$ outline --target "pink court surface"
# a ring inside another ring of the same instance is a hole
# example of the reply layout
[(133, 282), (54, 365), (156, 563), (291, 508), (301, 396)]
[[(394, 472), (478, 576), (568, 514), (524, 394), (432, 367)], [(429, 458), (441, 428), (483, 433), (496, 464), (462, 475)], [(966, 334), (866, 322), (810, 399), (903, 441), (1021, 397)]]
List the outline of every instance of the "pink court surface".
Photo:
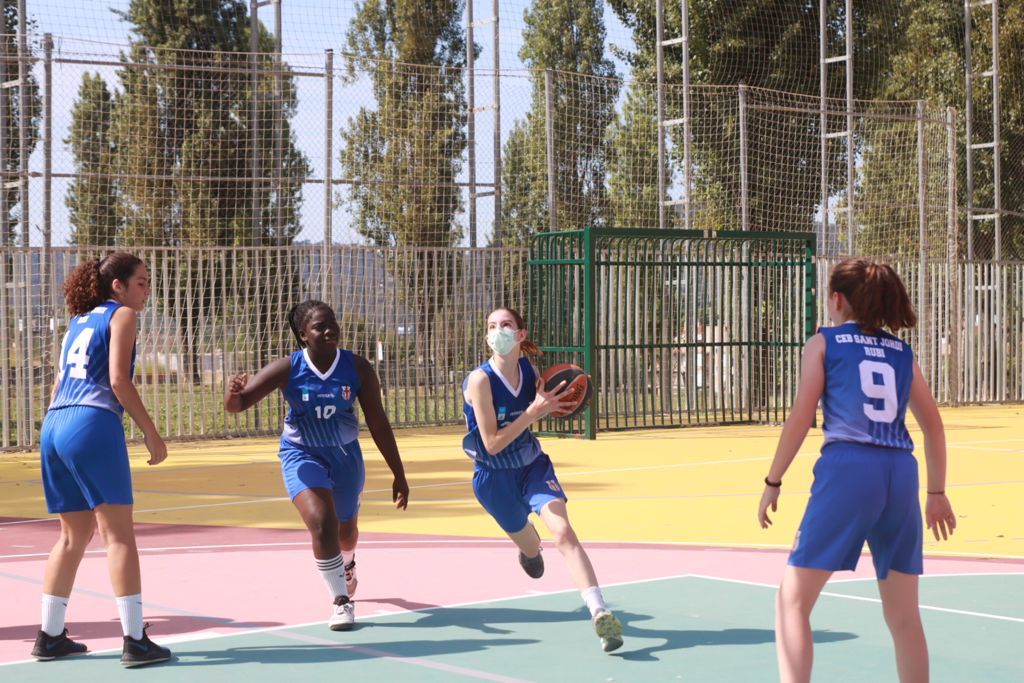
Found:
[[(0, 452), (0, 681), (103, 681), (139, 675), (165, 680), (352, 680), (621, 681), (774, 680), (773, 598), (808, 492), (821, 432), (813, 429), (786, 480), (773, 528), (764, 532), (756, 523), (756, 507), (779, 427), (739, 426), (606, 434), (594, 442), (543, 439), (570, 499), (570, 515), (593, 560), (610, 606), (625, 622), (625, 647), (611, 655), (603, 654), (556, 548), (545, 545), (545, 577), (532, 581), (519, 568), (514, 548), (476, 502), (469, 484), (472, 465), (460, 451), (461, 432), (447, 428), (397, 433), (412, 492), (408, 511), (395, 511), (390, 501), (390, 474), (368, 437), (363, 439), (367, 468), (358, 555), (357, 629), (344, 634), (326, 629), (331, 604), (313, 564), (307, 533), (283, 490), (273, 438), (171, 444), (167, 462), (149, 468), (140, 446), (131, 448), (147, 620), (153, 640), (173, 647), (175, 659), (140, 673), (119, 667), (121, 632), (98, 538), (83, 562), (68, 610), (69, 635), (88, 644), (89, 655), (58, 662), (34, 662), (28, 655), (39, 624), (39, 597), (45, 559), (57, 535), (57, 521), (45, 513), (36, 454)], [(950, 458), (947, 488), (959, 520), (954, 539), (940, 544), (926, 537), (926, 574), (921, 583), (921, 601), (935, 681), (1024, 681), (1019, 648), (1024, 639), (1024, 406), (944, 409)], [(852, 573), (835, 574), (814, 614), (816, 681), (896, 680), (895, 668), (868, 557)]]

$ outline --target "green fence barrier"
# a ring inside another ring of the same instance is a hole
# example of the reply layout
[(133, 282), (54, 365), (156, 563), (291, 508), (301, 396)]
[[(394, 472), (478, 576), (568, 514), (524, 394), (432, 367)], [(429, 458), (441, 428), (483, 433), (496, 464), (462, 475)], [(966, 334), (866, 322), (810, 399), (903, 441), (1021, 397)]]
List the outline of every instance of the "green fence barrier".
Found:
[(596, 438), (597, 431), (733, 423), (775, 423), (784, 420), (797, 386), (801, 348), (815, 326), (815, 237), (813, 233), (729, 232), (636, 229), (588, 228), (581, 230), (537, 234), (532, 240), (528, 262), (531, 334), (545, 354), (540, 363), (544, 368), (562, 362), (578, 364), (592, 376), (596, 388), (589, 408), (573, 420), (547, 419), (538, 432)]

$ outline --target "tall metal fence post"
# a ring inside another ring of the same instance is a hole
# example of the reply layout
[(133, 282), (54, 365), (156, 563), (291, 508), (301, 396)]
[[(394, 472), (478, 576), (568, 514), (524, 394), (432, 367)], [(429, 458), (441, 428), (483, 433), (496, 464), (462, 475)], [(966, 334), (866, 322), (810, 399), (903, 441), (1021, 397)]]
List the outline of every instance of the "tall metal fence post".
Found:
[(251, 221), (250, 227), (251, 231), (252, 246), (259, 246), (261, 242), (260, 218), (261, 206), (260, 200), (259, 161), (259, 80), (258, 61), (260, 26), (258, 18), (259, 0), (250, 0), (250, 51), (249, 58), (251, 70), (250, 115), (250, 134), (249, 169), (252, 186)]
[[(41, 343), (39, 348), (44, 349), (49, 346), (50, 359), (56, 358), (58, 351), (56, 340), (56, 300), (57, 284), (53, 280), (55, 276), (52, 251), (52, 181), (53, 159), (53, 134), (52, 107), (53, 79), (52, 75), (53, 43), (52, 35), (48, 32), (44, 37), (44, 77), (42, 101), (43, 181), (42, 225), (43, 235), (43, 246), (40, 267), (40, 294), (43, 301), (42, 312), (45, 324), (41, 331), (44, 340), (48, 340), (50, 344)], [(49, 394), (44, 387), (51, 385), (49, 374), (44, 376), (42, 395), (44, 407), (49, 404)], [(43, 364), (44, 369), (51, 366)]]
[(557, 231), (557, 179), (555, 157), (554, 128), (554, 72), (550, 69), (546, 69), (544, 73), (545, 88), (546, 158), (548, 190), (549, 220), (549, 230), (553, 232)]
[(321, 295), (323, 300), (328, 301), (333, 293), (333, 228), (332, 221), (333, 187), (333, 175), (332, 171), (333, 159), (333, 65), (334, 51), (329, 49), (325, 51), (325, 118), (324, 141), (324, 225), (323, 244), (321, 254)]
[(951, 316), (951, 323), (947, 332), (948, 360), (947, 368), (949, 393), (947, 400), (953, 405), (958, 405), (961, 399), (960, 390), (960, 343), (964, 325), (962, 303), (963, 291), (960, 277), (961, 271), (956, 199), (957, 185), (956, 181), (957, 169), (956, 146), (956, 109), (950, 106), (946, 111), (947, 163), (947, 262), (949, 282), (948, 290), (953, 298)]
[(473, 0), (466, 0), (466, 80), (467, 130), (468, 210), (469, 246), (474, 249), (477, 245), (476, 163), (475, 86), (475, 56)]
[[(494, 185), (494, 214), (493, 243), (497, 248), (502, 245), (503, 236), (502, 215), (502, 171), (501, 108), (501, 78), (499, 40), (500, 32), (499, 0), (492, 0), (493, 32), (493, 60), (494, 64), (493, 87), (494, 120), (493, 143)], [(498, 279), (503, 283), (504, 277)]]
[[(0, 250), (0, 300), (0, 315), (7, 317), (10, 313), (8, 297), (8, 257), (12, 254), (13, 236), (9, 220), (8, 197), (8, 153), (7, 127), (8, 117), (7, 106), (9, 98), (7, 94), (8, 88), (4, 84), (9, 80), (8, 75), (9, 59), (8, 40), (4, 37), (0, 42)], [(11, 445), (10, 437), (11, 415), (11, 374), (10, 339), (8, 333), (8, 325), (4, 324), (0, 326), (0, 365), (0, 416), (2, 420), (0, 427), (0, 445), (7, 447)]]
[(748, 141), (746, 116), (747, 118), (747, 86), (741, 83), (738, 90), (739, 102), (739, 126), (741, 209), (741, 224), (744, 231), (750, 230), (749, 209), (748, 162)]
[[(927, 203), (926, 180), (925, 119), (925, 104), (923, 100), (918, 100), (916, 110), (917, 178), (919, 245), (919, 260), (917, 312), (919, 316), (926, 317), (925, 308), (925, 293), (927, 278)], [(921, 360), (922, 368), (927, 378), (934, 370), (931, 361), (931, 354), (922, 335), (922, 342), (917, 350)]]

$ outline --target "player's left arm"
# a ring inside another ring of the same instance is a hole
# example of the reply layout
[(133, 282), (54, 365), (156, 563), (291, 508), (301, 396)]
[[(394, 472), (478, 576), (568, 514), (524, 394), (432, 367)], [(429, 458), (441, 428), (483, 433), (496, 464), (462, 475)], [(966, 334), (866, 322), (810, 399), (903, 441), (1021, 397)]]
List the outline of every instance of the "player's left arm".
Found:
[[(823, 335), (815, 334), (805, 345), (802, 358), (801, 373), (796, 399), (782, 430), (773, 461), (767, 475), (769, 481), (780, 482), (795, 457), (815, 418), (818, 403), (824, 390), (825, 376), (824, 370), (825, 340)], [(759, 506), (758, 517), (762, 528), (767, 528), (772, 523), (767, 514), (768, 506), (775, 512), (781, 487), (766, 485)]]
[(947, 460), (947, 448), (942, 419), (931, 391), (916, 361), (913, 362), (913, 378), (911, 386), (908, 405), (923, 433), (927, 474), (927, 494), (925, 514), (927, 528), (931, 529), (936, 540), (947, 539), (956, 527), (956, 519), (949, 500), (945, 493)]
[(405, 477), (404, 468), (390, 422), (383, 407), (379, 380), (372, 366), (364, 357), (353, 353), (353, 360), (360, 383), (358, 394), (358, 400), (376, 447), (380, 451), (393, 474), (393, 500), (398, 508), (407, 509), (409, 496), (409, 487)]

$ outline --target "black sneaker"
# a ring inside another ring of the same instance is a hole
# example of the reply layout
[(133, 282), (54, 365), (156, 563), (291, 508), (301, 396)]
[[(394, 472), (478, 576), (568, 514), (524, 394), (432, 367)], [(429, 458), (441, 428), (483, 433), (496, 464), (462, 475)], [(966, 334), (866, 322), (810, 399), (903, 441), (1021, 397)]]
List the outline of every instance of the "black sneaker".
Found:
[(531, 558), (527, 557), (521, 550), (519, 553), (519, 562), (526, 574), (532, 578), (538, 579), (544, 575), (544, 562), (540, 551), (535, 557)]
[(171, 651), (167, 648), (158, 645), (151, 641), (146, 633), (147, 624), (143, 629), (142, 638), (136, 639), (124, 635), (123, 653), (121, 659), (121, 664), (126, 667), (135, 667), (167, 661), (171, 658)]
[(41, 629), (38, 633), (31, 655), (41, 662), (67, 656), (85, 653), (89, 649), (83, 644), (74, 641), (67, 637), (68, 630), (64, 629), (62, 633), (56, 636), (51, 636)]

